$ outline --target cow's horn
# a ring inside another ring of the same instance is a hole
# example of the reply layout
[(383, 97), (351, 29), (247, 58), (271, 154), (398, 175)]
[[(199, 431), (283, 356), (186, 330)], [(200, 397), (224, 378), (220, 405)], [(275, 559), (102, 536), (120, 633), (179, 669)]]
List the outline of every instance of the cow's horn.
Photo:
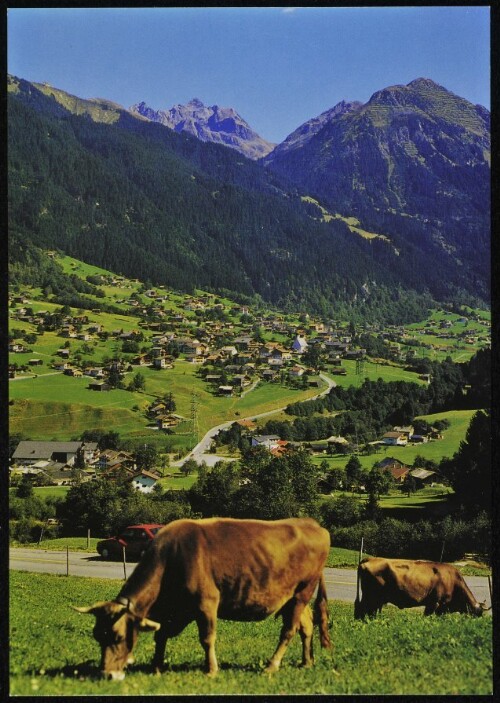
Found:
[(161, 625), (160, 623), (154, 621), (147, 618), (143, 618), (139, 623), (139, 629), (145, 631), (156, 631), (160, 629)]
[(94, 614), (97, 610), (101, 609), (105, 602), (97, 602), (91, 606), (85, 607), (79, 607), (71, 605), (70, 607), (74, 610), (81, 613), (88, 614)]

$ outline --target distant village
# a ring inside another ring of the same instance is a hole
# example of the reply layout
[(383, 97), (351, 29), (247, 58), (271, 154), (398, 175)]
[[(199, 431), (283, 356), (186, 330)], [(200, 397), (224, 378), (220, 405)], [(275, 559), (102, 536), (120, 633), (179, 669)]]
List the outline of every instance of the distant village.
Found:
[[(245, 305), (224, 306), (215, 295), (186, 296), (180, 301), (181, 309), (172, 310), (171, 293), (149, 289), (115, 301), (131, 308), (138, 319), (137, 328), (127, 332), (122, 329), (105, 330), (99, 319), (101, 309), (75, 314), (67, 307), (34, 311), (25, 295), (10, 295), (11, 320), (32, 324), (40, 335), (49, 330), (61, 337), (61, 345), (50, 362), (53, 370), (75, 378), (88, 377), (88, 391), (107, 392), (118, 386), (126, 375), (146, 367), (162, 370), (171, 369), (179, 358), (199, 366), (199, 373), (215, 396), (241, 395), (252, 390), (258, 383), (284, 383), (297, 388), (321, 387), (320, 370), (327, 370), (330, 375), (346, 375), (343, 360), (354, 360), (362, 373), (367, 351), (356, 343), (352, 327), (312, 319), (307, 315), (301, 315), (298, 322), (292, 323), (282, 314), (269, 312), (257, 314)], [(47, 483), (69, 485), (75, 480), (90, 480), (100, 476), (126, 475), (137, 490), (150, 491), (161, 475), (155, 472), (139, 471), (133, 455), (120, 451), (100, 451), (94, 443), (21, 441), (12, 456), (11, 469), (38, 474)], [(360, 331), (374, 335), (383, 341), (386, 352), (377, 362), (411, 362), (417, 351), (410, 348), (417, 336), (401, 326), (380, 327), (364, 325)], [(9, 351), (27, 355), (26, 363), (9, 365), (9, 375), (11, 379), (37, 370), (45, 361), (29, 347), (36, 342), (36, 335), (28, 335), (23, 339), (10, 337)], [(100, 366), (71, 349), (73, 339), (85, 344), (113, 341), (121, 343), (122, 352)], [(157, 429), (169, 432), (186, 419), (172, 411), (168, 404), (159, 399), (147, 407), (147, 418)], [(423, 442), (441, 437), (438, 432), (428, 436), (414, 434), (413, 428), (395, 427), (378, 440), (384, 446)], [(283, 451), (286, 444), (278, 437), (260, 437), (250, 422), (244, 427), (254, 445), (259, 444), (274, 452)], [(465, 326), (461, 336), (465, 344), (478, 341), (467, 329), (469, 320), (465, 317), (457, 321)], [(107, 283), (123, 288), (130, 287), (124, 278), (108, 277)], [(312, 451), (322, 453), (329, 449), (328, 441), (307, 446)], [(407, 466), (392, 466), (395, 480), (403, 480)], [(449, 321), (442, 320), (438, 337), (446, 338)], [(429, 384), (430, 374), (421, 374), (419, 378)], [(332, 442), (342, 443), (344, 438), (332, 438)], [(273, 334), (281, 341), (272, 341)]]

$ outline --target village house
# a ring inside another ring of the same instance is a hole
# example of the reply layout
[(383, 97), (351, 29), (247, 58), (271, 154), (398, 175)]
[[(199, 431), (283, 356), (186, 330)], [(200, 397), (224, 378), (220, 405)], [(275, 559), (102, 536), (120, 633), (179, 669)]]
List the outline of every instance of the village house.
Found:
[(226, 385), (222, 385), (218, 387), (218, 394), (221, 396), (230, 396), (232, 395), (234, 390), (233, 386)]
[(19, 353), (23, 353), (28, 351), (28, 350), (23, 344), (19, 343), (11, 343), (8, 345), (8, 349), (10, 352)]
[(280, 437), (276, 435), (256, 435), (252, 437), (251, 446), (265, 447), (269, 450), (275, 449), (280, 446)]
[(405, 434), (398, 432), (391, 431), (385, 433), (382, 437), (382, 443), (387, 445), (391, 445), (406, 446), (408, 442), (408, 438)]
[(394, 426), (393, 429), (394, 432), (400, 432), (398, 433), (403, 434), (407, 437), (408, 441), (413, 434), (414, 432), (414, 427), (410, 425), (408, 426)]
[(305, 337), (301, 335), (297, 335), (297, 336), (292, 344), (292, 349), (295, 353), (300, 354), (304, 353), (306, 350), (308, 345)]
[(128, 479), (134, 489), (146, 494), (152, 492), (155, 485), (157, 484), (159, 476), (153, 473), (144, 470), (139, 473), (135, 475)]
[(27, 466), (35, 464), (40, 461), (55, 462), (65, 465), (72, 466), (75, 462), (78, 453), (83, 451), (83, 458), (86, 463), (91, 463), (99, 457), (99, 451), (97, 443), (76, 441), (72, 442), (42, 441), (38, 441), (22, 440), (18, 445), (12, 456), (12, 463)]
[(110, 384), (105, 382), (106, 381), (93, 381), (88, 384), (88, 389), (95, 391), (102, 391), (100, 392), (112, 390)]
[(173, 365), (170, 360), (170, 357), (168, 358), (164, 356), (160, 356), (162, 357), (157, 357), (153, 359), (153, 364), (154, 368), (159, 369), (165, 369), (169, 368), (169, 369), (173, 368)]
[(106, 476), (111, 472), (111, 474), (121, 471), (129, 472), (133, 474), (136, 470), (136, 464), (133, 455), (125, 451), (119, 450), (106, 449), (106, 450), (101, 451), (97, 464), (100, 471)]
[(419, 488), (434, 483), (438, 479), (438, 475), (436, 472), (432, 471), (422, 468), (418, 468), (410, 471), (410, 475), (415, 479)]
[(170, 413), (172, 414), (160, 414), (156, 416), (156, 422), (159, 430), (167, 430), (171, 429), (179, 424), (182, 421), (183, 417), (176, 414)]

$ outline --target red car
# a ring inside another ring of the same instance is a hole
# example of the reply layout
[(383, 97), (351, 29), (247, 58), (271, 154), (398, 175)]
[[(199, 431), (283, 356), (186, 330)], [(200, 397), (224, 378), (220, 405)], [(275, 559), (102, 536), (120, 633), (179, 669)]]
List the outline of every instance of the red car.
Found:
[(97, 543), (97, 550), (103, 559), (122, 558), (123, 552), (123, 547), (125, 547), (125, 555), (127, 560), (136, 561), (140, 559), (147, 549), (157, 533), (164, 525), (160, 524), (142, 524), (126, 527), (119, 536), (108, 538)]

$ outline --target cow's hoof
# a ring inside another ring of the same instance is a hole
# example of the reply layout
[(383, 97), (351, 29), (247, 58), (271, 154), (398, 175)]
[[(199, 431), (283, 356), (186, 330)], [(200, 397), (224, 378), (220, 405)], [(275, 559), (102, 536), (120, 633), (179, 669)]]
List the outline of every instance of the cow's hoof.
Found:
[(216, 678), (218, 671), (219, 670), (215, 670), (213, 671), (208, 671), (206, 674), (208, 678)]
[(270, 675), (274, 674), (275, 673), (279, 670), (279, 665), (274, 664), (270, 664), (264, 669), (264, 673)]

